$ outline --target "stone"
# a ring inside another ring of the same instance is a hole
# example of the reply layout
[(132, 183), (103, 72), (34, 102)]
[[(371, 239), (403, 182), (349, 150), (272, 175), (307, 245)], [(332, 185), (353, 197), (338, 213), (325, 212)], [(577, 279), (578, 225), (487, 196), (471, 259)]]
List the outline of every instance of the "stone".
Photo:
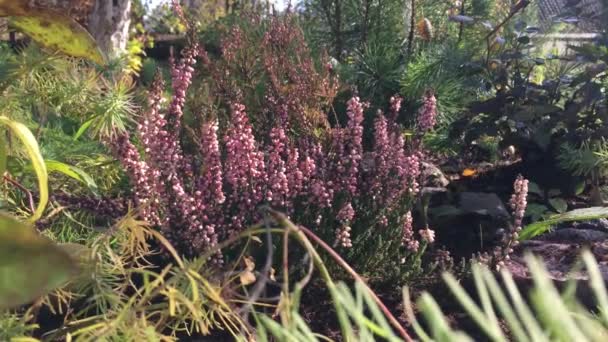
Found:
[(604, 232), (597, 230), (586, 229), (570, 228), (562, 228), (544, 234), (538, 237), (537, 240), (548, 241), (566, 241), (570, 243), (577, 243), (581, 244), (594, 242), (599, 241), (608, 240), (608, 232)]
[(462, 192), (459, 196), (459, 209), (466, 213), (471, 213), (481, 215), (486, 215), (500, 220), (507, 219), (511, 216), (510, 215), (501, 199), (495, 193), (469, 192)]

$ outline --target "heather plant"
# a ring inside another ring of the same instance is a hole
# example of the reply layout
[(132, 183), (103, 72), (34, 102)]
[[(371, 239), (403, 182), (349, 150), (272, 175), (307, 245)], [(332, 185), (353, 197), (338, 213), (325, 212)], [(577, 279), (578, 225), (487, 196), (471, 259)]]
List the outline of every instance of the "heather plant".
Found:
[[(171, 76), (172, 97), (164, 106), (162, 95), (164, 88), (162, 79), (157, 77), (149, 92), (147, 110), (141, 114), (133, 140), (126, 131), (107, 141), (130, 177), (134, 202), (141, 210), (143, 218), (159, 228), (180, 251), (188, 255), (198, 255), (261, 219), (259, 208), (266, 205), (286, 213), (296, 222), (312, 227), (327, 241), (344, 250), (355, 260), (366, 260), (361, 265), (366, 268), (389, 257), (398, 265), (412, 252), (423, 253), (413, 246), (419, 244), (417, 235), (404, 228), (411, 223), (408, 212), (419, 189), (419, 163), (422, 156), (416, 144), (405, 143), (400, 126), (394, 121), (400, 108), (401, 98), (392, 98), (388, 117), (378, 111), (375, 127), (373, 146), (368, 151), (363, 142), (363, 121), (368, 105), (355, 95), (346, 104), (346, 124), (332, 127), (323, 138), (303, 131), (297, 136), (288, 133), (303, 117), (296, 115), (297, 106), (288, 111), (290, 107), (274, 107), (274, 124), (264, 130), (264, 125), (255, 129), (251, 119), (258, 117), (259, 112), (252, 112), (241, 103), (232, 101), (230, 117), (224, 121), (221, 116), (204, 122), (196, 135), (195, 151), (184, 145), (190, 141), (183, 123), (187, 94), (195, 69), (196, 57), (206, 57), (195, 43), (182, 51), (182, 58), (172, 61)], [(436, 115), (435, 96), (429, 91), (418, 118), (421, 134), (431, 129)], [(386, 253), (372, 262), (367, 253), (382, 247)], [(420, 233), (426, 245), (433, 242), (433, 233), (427, 228)], [(401, 245), (403, 239), (410, 248)]]
[(260, 134), (289, 116), (289, 126), (285, 127), (287, 134), (316, 131), (318, 135), (329, 126), (325, 113), (330, 109), (338, 90), (339, 83), (332, 65), (326, 57), (317, 58), (310, 50), (298, 24), (298, 16), (289, 12), (278, 15), (266, 16), (258, 12), (247, 10), (230, 16), (225, 20), (219, 22), (216, 29), (205, 32), (204, 36), (209, 53), (202, 56), (199, 77), (194, 84), (198, 92), (210, 94), (202, 101), (200, 96), (190, 102), (194, 107), (221, 108), (229, 112), (232, 104), (237, 102), (246, 106), (248, 111), (257, 113), (250, 119), (255, 132)]

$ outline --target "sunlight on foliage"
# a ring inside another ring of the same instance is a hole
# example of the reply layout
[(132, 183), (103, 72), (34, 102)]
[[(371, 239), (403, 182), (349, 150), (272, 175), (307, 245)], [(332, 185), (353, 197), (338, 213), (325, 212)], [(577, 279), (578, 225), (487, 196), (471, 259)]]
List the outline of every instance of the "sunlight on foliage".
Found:
[[(0, 116), (0, 123), (8, 127), (13, 134), (21, 141), (31, 161), (38, 179), (39, 191), (39, 198), (38, 205), (30, 220), (33, 222), (42, 216), (48, 200), (48, 177), (45, 163), (40, 153), (37, 141), (29, 129), (24, 125), (14, 121), (4, 116)], [(6, 150), (0, 151), (0, 152), (1, 153), (6, 156)], [(5, 137), (0, 137), (1, 139), (5, 139)]]
[[(444, 273), (444, 279), (453, 295), (482, 332), (492, 341), (604, 341), (608, 336), (608, 321), (605, 316), (608, 311), (608, 295), (596, 261), (590, 253), (584, 252), (582, 258), (589, 275), (589, 284), (597, 301), (597, 315), (590, 312), (575, 300), (575, 290), (571, 286), (561, 295), (555, 287), (540, 260), (531, 256), (526, 258), (534, 283), (530, 296), (531, 302), (526, 301), (525, 296), (521, 293), (512, 276), (505, 270), (501, 271), (501, 279), (497, 279), (490, 270), (477, 264), (473, 266), (473, 276), (476, 294), (480, 299), (480, 303), (474, 300), (452, 275)], [(422, 341), (474, 341), (462, 332), (451, 328), (435, 299), (427, 293), (422, 294), (416, 303), (428, 325), (428, 329), (423, 329), (414, 314), (408, 291), (406, 287), (404, 295), (407, 314), (416, 332)]]

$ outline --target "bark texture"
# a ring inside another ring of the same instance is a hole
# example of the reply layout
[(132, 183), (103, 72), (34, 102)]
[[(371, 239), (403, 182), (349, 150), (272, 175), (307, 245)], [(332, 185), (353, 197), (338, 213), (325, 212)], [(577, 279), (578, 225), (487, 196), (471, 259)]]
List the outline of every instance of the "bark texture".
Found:
[(125, 51), (129, 37), (130, 17), (132, 0), (96, 0), (88, 19), (88, 29), (96, 40), (102, 50), (110, 56), (115, 56)]

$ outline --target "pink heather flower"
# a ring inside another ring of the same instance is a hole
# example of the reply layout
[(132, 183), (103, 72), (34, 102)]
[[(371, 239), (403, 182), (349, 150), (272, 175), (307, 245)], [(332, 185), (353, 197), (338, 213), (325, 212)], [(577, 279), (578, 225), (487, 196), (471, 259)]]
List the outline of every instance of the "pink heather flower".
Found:
[(417, 124), (419, 132), (423, 133), (432, 130), (436, 123), (437, 110), (436, 105), (436, 99), (432, 91), (427, 91), (423, 98), (423, 102), (422, 106), (419, 110), (417, 118)]
[(388, 223), (388, 218), (384, 215), (383, 215), (379, 218), (378, 222), (379, 226), (384, 228), (388, 226), (389, 222)]
[(418, 179), (420, 175), (420, 157), (418, 153), (414, 153), (403, 157), (404, 161), (402, 165), (402, 170), (404, 173), (408, 191), (410, 194), (415, 195), (418, 193), (419, 189)]
[(171, 4), (176, 15), (184, 22), (186, 21), (184, 13), (182, 8), (181, 5), (178, 0), (172, 0), (171, 3)]
[(414, 236), (413, 225), (413, 219), (410, 211), (409, 210), (403, 218), (402, 239), (402, 245), (406, 247), (410, 252), (417, 252), (419, 248), (419, 241), (416, 240)]
[(429, 228), (427, 226), (427, 228), (419, 230), (419, 234), (420, 234), (422, 240), (427, 242), (428, 243), (433, 243), (435, 240), (435, 232)]
[(124, 134), (117, 136), (111, 145), (114, 153), (118, 158), (128, 174), (133, 186), (135, 205), (140, 208), (144, 219), (152, 224), (160, 224), (161, 221), (156, 211), (157, 207), (157, 196), (155, 193), (155, 186), (153, 170), (150, 167), (141, 157), (137, 149), (130, 140), (128, 133)]
[(338, 221), (342, 222), (343, 223), (349, 223), (353, 221), (355, 214), (355, 212), (350, 202), (348, 202), (341, 208), (336, 217)]
[(388, 128), (388, 124), (386, 119), (382, 113), (378, 112), (377, 118), (375, 119), (374, 126), (374, 149), (373, 153), (374, 161), (374, 168), (370, 176), (372, 178), (370, 188), (372, 196), (379, 196), (382, 192), (391, 171), (392, 155), (392, 147), (389, 140)]
[(527, 205), (528, 184), (528, 180), (519, 175), (514, 183), (514, 191), (510, 199), (509, 204), (513, 211), (514, 219), (514, 232), (512, 233), (516, 242), (517, 236), (518, 232), (522, 229), (522, 224), (526, 209)]
[(361, 103), (359, 97), (352, 97), (347, 104), (347, 110), (348, 122), (346, 127), (334, 129), (334, 140), (335, 162), (336, 175), (335, 190), (342, 191), (354, 197), (358, 192), (359, 168), (363, 153), (362, 141), (363, 129), (362, 125), (364, 108), (368, 105)]
[(203, 202), (208, 206), (220, 204), (224, 203), (225, 199), (223, 188), (222, 179), (223, 175), (220, 150), (217, 133), (218, 129), (218, 124), (217, 119), (204, 124), (202, 128), (200, 148), (201, 148), (202, 166), (203, 171), (198, 182), (196, 195), (202, 198)]
[(243, 32), (238, 26), (234, 26), (230, 31), (228, 37), (222, 40), (221, 45), (222, 52), (224, 59), (228, 62), (235, 62), (236, 54), (242, 47), (243, 41)]
[(264, 186), (266, 178), (265, 173), (264, 155), (258, 148), (243, 105), (235, 104), (232, 109), (233, 110), (231, 124), (224, 138), (226, 153), (226, 157), (224, 165), (226, 182), (230, 187), (228, 199), (236, 213), (232, 218), (232, 224), (231, 231), (237, 231), (244, 228), (246, 218), (253, 215), (257, 207), (262, 201), (265, 195)]
[(329, 178), (334, 176), (330, 171), (328, 160), (329, 156), (324, 152), (320, 143), (312, 143), (307, 146), (307, 154), (314, 163), (314, 173), (312, 174), (310, 187), (309, 191), (310, 193), (308, 201), (322, 208), (329, 208), (332, 204), (334, 196), (334, 184)]
[(307, 156), (301, 156), (299, 149), (295, 147), (291, 147), (289, 151), (286, 165), (287, 171), (286, 173), (288, 184), (289, 193), (287, 194), (290, 200), (294, 199), (305, 194), (305, 190), (315, 169), (315, 165), (313, 160)]
[(514, 212), (516, 226), (521, 226), (527, 204), (528, 180), (519, 175), (514, 183), (514, 192), (511, 197), (509, 203)]
[(194, 66), (196, 62), (196, 58), (199, 54), (198, 44), (194, 43), (182, 51), (182, 58), (176, 63), (172, 55), (170, 59), (173, 94), (171, 103), (168, 110), (171, 126), (169, 130), (175, 138), (178, 133), (180, 128), (187, 91), (192, 81), (193, 74), (195, 70)]
[(334, 247), (339, 245), (345, 248), (351, 248), (352, 246), (352, 242), (350, 234), (351, 228), (351, 227), (346, 225), (342, 225), (336, 232), (336, 239), (334, 243)]
[(399, 96), (397, 95), (390, 98), (390, 116), (392, 121), (396, 121), (398, 115), (401, 108), (402, 101), (403, 99)]
[(289, 149), (288, 144), (288, 139), (282, 126), (278, 125), (271, 129), (270, 134), (270, 143), (267, 148), (267, 164), (268, 187), (266, 195), (266, 200), (275, 206), (282, 208), (286, 206), (286, 199), (290, 191), (289, 187), (289, 183), (286, 172), (287, 172), (286, 160)]

